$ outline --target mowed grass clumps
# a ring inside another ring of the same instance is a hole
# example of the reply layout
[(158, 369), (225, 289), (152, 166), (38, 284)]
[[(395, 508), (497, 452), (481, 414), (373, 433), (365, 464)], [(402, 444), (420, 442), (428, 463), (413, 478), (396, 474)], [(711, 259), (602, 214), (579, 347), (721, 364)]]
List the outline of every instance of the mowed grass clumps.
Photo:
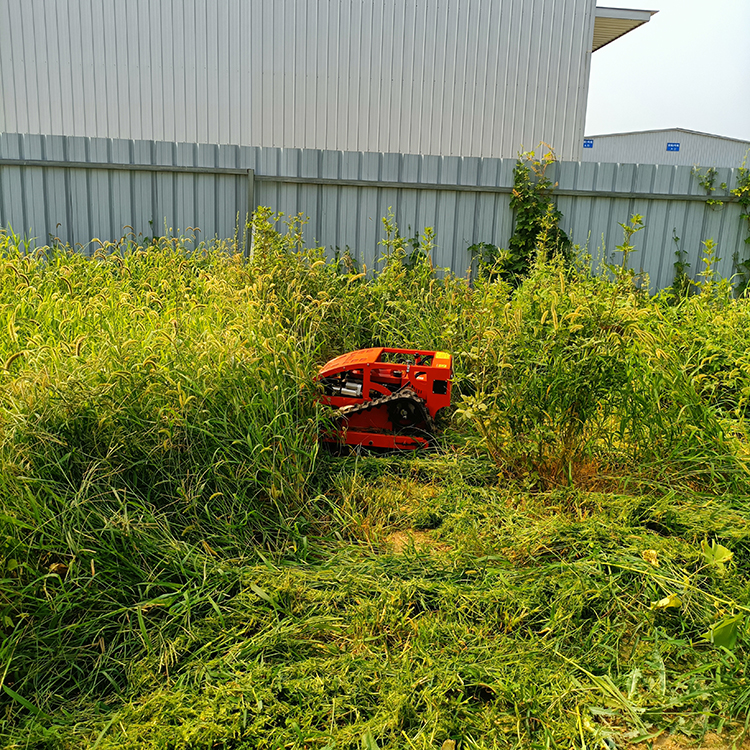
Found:
[[(5, 747), (115, 748), (274, 747), (365, 748), (606, 747), (667, 730), (698, 736), (711, 729), (737, 739), (747, 724), (750, 694), (747, 670), (750, 547), (746, 426), (750, 368), (743, 331), (750, 330), (750, 307), (727, 287), (707, 282), (691, 298), (647, 297), (622, 274), (609, 281), (540, 257), (529, 278), (515, 292), (490, 274), (468, 282), (432, 267), (429, 234), (411, 254), (391, 225), (380, 268), (366, 276), (348, 256), (336, 261), (303, 246), (296, 221), (281, 235), (268, 211), (255, 218), (253, 256), (246, 261), (233, 245), (172, 238), (98, 246), (90, 258), (61, 247), (30, 249), (7, 231), (0, 238), (0, 416), (1, 652), (0, 733)], [(328, 415), (315, 401), (314, 373), (330, 356), (374, 344), (448, 350), (455, 354), (454, 404), (434, 453), (405, 456), (332, 456), (320, 449), (316, 438)]]

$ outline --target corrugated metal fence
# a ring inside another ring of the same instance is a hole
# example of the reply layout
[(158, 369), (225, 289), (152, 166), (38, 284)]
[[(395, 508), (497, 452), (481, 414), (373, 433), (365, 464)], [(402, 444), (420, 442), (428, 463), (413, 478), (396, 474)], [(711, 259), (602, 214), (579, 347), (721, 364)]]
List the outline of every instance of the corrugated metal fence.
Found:
[[(514, 226), (510, 202), (514, 160), (189, 144), (76, 137), (0, 134), (0, 223), (45, 244), (52, 235), (87, 249), (92, 238), (118, 240), (126, 230), (149, 236), (188, 231), (188, 227), (200, 227), (202, 238), (241, 236), (248, 212), (261, 204), (291, 216), (301, 213), (310, 218), (305, 228), (306, 243), (350, 250), (371, 269), (381, 254), (382, 218), (391, 206), (402, 234), (410, 236), (433, 226), (438, 237), (433, 261), (463, 275), (471, 263), (467, 247), (480, 241), (506, 247)], [(737, 203), (711, 207), (690, 167), (567, 162), (556, 164), (550, 174), (557, 183), (557, 204), (564, 217), (562, 225), (572, 239), (594, 257), (611, 255), (622, 239), (621, 222), (627, 222), (633, 213), (642, 213), (646, 227), (633, 238), (638, 252), (631, 256), (631, 265), (650, 274), (652, 290), (667, 286), (672, 282), (676, 235), (694, 274), (701, 269), (702, 243), (712, 237), (718, 244), (720, 275), (731, 276), (733, 253), (743, 254), (746, 247)], [(719, 169), (715, 183), (736, 186), (737, 170)]]

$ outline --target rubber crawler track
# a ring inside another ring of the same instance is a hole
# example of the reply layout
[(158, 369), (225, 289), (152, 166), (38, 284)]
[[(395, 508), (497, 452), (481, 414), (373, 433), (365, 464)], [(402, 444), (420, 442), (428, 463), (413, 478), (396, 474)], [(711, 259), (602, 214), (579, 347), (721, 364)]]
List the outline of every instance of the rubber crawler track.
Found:
[(400, 401), (406, 401), (415, 404), (421, 413), (423, 421), (427, 426), (427, 431), (430, 435), (434, 435), (435, 429), (435, 424), (426, 406), (426, 402), (418, 396), (410, 389), (404, 389), (387, 396), (367, 401), (361, 404), (342, 407), (339, 411), (339, 419), (345, 419), (354, 414), (367, 412), (373, 409), (398, 403)]

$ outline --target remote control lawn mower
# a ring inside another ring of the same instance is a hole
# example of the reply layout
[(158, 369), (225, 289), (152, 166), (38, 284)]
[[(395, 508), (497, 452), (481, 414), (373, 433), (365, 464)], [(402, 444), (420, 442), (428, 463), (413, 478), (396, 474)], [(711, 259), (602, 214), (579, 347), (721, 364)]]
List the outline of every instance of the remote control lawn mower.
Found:
[(327, 443), (385, 449), (403, 449), (410, 450), (431, 445), (433, 441), (437, 413), (450, 405), (451, 390), (452, 356), (448, 353), (442, 352), (378, 347), (360, 350), (336, 357), (323, 366), (316, 378), (324, 390), (320, 401), (335, 408), (334, 416), (335, 428), (320, 437)]

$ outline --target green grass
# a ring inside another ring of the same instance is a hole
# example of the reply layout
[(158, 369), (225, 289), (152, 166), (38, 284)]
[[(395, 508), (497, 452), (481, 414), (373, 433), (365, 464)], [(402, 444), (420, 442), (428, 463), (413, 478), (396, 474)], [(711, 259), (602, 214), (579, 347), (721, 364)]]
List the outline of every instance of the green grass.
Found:
[[(432, 267), (429, 236), (410, 257), (393, 227), (380, 268), (366, 277), (348, 260), (328, 262), (322, 250), (303, 248), (297, 222), (279, 235), (268, 212), (256, 218), (254, 256), (245, 262), (232, 244), (166, 237), (146, 244), (131, 236), (86, 258), (61, 247), (30, 249), (9, 231), (0, 237), (0, 416), (0, 737), (7, 748), (451, 748), (604, 748), (668, 732), (696, 738), (718, 730), (730, 747), (749, 722), (750, 490), (746, 420), (750, 386), (750, 305), (717, 283), (686, 299), (648, 298), (622, 275), (611, 281), (541, 258), (518, 290), (482, 277), (472, 285)], [(454, 404), (434, 452), (404, 456), (334, 456), (320, 450), (316, 438), (328, 417), (316, 401), (312, 375), (330, 356), (364, 346), (385, 345), (452, 350), (455, 359)]]

